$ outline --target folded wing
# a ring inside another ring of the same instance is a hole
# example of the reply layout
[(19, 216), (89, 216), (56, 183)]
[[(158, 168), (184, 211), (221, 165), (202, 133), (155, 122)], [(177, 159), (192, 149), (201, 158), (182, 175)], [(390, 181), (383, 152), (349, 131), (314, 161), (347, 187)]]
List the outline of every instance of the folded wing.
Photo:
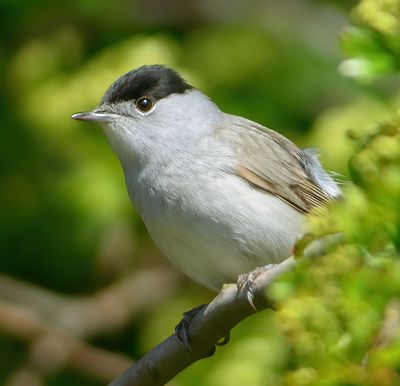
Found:
[(217, 134), (231, 146), (238, 160), (234, 172), (253, 186), (278, 197), (302, 213), (306, 213), (315, 208), (321, 208), (325, 202), (340, 197), (340, 191), (336, 184), (329, 174), (323, 170), (318, 160), (310, 154), (301, 150), (285, 137), (274, 131), (266, 128), (253, 122), (239, 117), (232, 116), (232, 123), (228, 127), (220, 129)]

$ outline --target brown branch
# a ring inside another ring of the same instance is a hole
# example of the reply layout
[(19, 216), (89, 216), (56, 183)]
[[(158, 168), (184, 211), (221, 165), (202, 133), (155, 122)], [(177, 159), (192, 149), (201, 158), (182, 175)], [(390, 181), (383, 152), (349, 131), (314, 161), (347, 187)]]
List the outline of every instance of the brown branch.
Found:
[(18, 369), (9, 376), (6, 381), (5, 386), (45, 386), (45, 380), (43, 376), (29, 366), (23, 366)]
[(82, 373), (93, 377), (103, 382), (108, 382), (127, 367), (131, 360), (127, 357), (108, 352), (108, 351), (91, 346), (75, 336), (42, 320), (39, 315), (20, 306), (12, 305), (5, 302), (0, 302), (0, 331), (16, 338), (30, 343), (29, 355), (30, 363), (37, 372), (43, 374), (51, 373), (65, 366), (67, 366)]
[(0, 273), (0, 299), (9, 303), (16, 304), (39, 315), (45, 320), (65, 329), (75, 335), (83, 337), (89, 337), (119, 330), (129, 322), (135, 315), (159, 302), (170, 294), (176, 286), (176, 274), (170, 269), (157, 268), (131, 274), (91, 296), (67, 297), (11, 277)]
[[(91, 296), (75, 298), (60, 295), (0, 274), (0, 330), (10, 335), (29, 343), (28, 358), (27, 363), (9, 379), (9, 384), (17, 385), (27, 379), (39, 385), (49, 374), (66, 366), (102, 381), (107, 382), (128, 367), (129, 359), (92, 346), (84, 342), (81, 337), (107, 332), (120, 328), (130, 320), (135, 314), (166, 296), (175, 286), (175, 275), (168, 270), (160, 270), (156, 269), (131, 275)], [(189, 329), (193, 353), (188, 352), (174, 334), (146, 355), (113, 382), (112, 386), (147, 385), (163, 385), (179, 372), (195, 361), (213, 354), (216, 342), (226, 336), (235, 325), (256, 311), (249, 304), (245, 293), (237, 290), (237, 285), (225, 286), (215, 299), (193, 319)], [(266, 308), (268, 304), (264, 296), (264, 288), (283, 273), (293, 268), (297, 260), (292, 257), (258, 276), (254, 283), (255, 304), (259, 310)], [(304, 255), (311, 256), (321, 254), (326, 242), (320, 244), (318, 240), (306, 248)]]
[(57, 319), (58, 323), (68, 329), (73, 331), (79, 335), (87, 337), (120, 330), (122, 328), (139, 313), (152, 307), (170, 295), (172, 291), (176, 288), (177, 280), (176, 272), (170, 269), (155, 268), (150, 270), (135, 273), (131, 274), (94, 295), (90, 297), (75, 300), (66, 308), (62, 312)]
[[(153, 349), (109, 385), (112, 386), (152, 386), (163, 385), (184, 369), (196, 361), (214, 354), (216, 343), (222, 338), (228, 335), (233, 327), (248, 316), (256, 312), (249, 303), (245, 292), (238, 291), (237, 284), (224, 287), (218, 295), (207, 307), (197, 314), (190, 324), (189, 331), (192, 353), (186, 350), (182, 342), (174, 334)], [(264, 288), (283, 273), (293, 268), (296, 262), (294, 258), (290, 257), (280, 264), (258, 276), (255, 280), (254, 284), (255, 303), (259, 310), (266, 308), (267, 304), (264, 297)]]
[(68, 367), (106, 383), (117, 376), (131, 363), (131, 359), (93, 346), (84, 342), (84, 338), (121, 329), (139, 313), (170, 295), (177, 283), (175, 270), (163, 268), (156, 268), (130, 274), (91, 296), (67, 297), (0, 273), (0, 331), (28, 343), (28, 354), (24, 365), (9, 376), (6, 386), (33, 385), (41, 386), (48, 375), (64, 367)]
[[(191, 322), (189, 328), (190, 344), (193, 352), (187, 351), (182, 343), (175, 334), (172, 335), (145, 355), (110, 384), (110, 386), (162, 386), (180, 372), (196, 361), (213, 355), (217, 342), (228, 335), (231, 329), (241, 321), (257, 311), (249, 304), (245, 291), (239, 291), (236, 284), (224, 286), (220, 293), (204, 308), (197, 314)], [(265, 288), (286, 272), (294, 268), (298, 260), (292, 256), (256, 277), (253, 287), (254, 295), (254, 302), (258, 311), (268, 307), (268, 302), (265, 296)], [(339, 234), (325, 236), (325, 237), (312, 242), (302, 250), (303, 256), (309, 258), (318, 256), (325, 253), (327, 249), (338, 243), (342, 239)]]

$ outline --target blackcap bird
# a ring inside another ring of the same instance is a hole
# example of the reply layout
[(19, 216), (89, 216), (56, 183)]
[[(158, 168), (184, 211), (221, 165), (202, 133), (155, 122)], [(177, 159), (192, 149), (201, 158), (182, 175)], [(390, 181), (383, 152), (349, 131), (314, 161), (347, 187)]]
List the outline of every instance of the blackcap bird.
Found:
[(308, 149), (302, 150), (280, 134), (242, 117), (224, 113), (204, 94), (191, 86), (173, 70), (161, 65), (148, 65), (128, 72), (113, 83), (106, 92), (97, 108), (92, 111), (72, 115), (73, 119), (100, 122), (111, 145), (122, 165), (129, 195), (158, 248), (188, 276), (207, 287), (218, 290), (223, 283), (235, 281), (239, 274), (250, 271), (256, 267), (280, 262), (291, 255), (296, 239), (304, 232), (305, 214), (340, 196), (340, 189), (330, 174), (323, 169), (315, 153)]

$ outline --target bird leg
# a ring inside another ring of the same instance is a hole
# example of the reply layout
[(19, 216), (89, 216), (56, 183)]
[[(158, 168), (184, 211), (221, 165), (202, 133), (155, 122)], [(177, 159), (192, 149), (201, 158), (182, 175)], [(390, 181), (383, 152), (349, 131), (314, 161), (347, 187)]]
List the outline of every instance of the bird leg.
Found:
[(268, 264), (262, 267), (258, 267), (252, 271), (247, 273), (241, 274), (238, 277), (237, 283), (237, 287), (240, 292), (245, 292), (248, 301), (252, 308), (256, 311), (258, 311), (254, 303), (254, 292), (253, 288), (254, 282), (257, 277), (264, 272), (270, 270), (278, 264)]

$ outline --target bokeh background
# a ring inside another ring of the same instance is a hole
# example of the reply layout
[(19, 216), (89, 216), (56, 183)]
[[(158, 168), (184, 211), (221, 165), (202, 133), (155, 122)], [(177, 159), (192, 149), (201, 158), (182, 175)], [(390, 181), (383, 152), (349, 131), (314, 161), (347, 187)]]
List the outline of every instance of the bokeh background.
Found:
[[(195, 364), (172, 382), (176, 385), (359, 385), (365, 375), (360, 366), (363, 356), (372, 345), (390, 300), (394, 304), (400, 281), (398, 258), (400, 175), (398, 164), (400, 148), (398, 128), (400, 41), (400, 3), (396, 0), (329, 1), (305, 0), (180, 0), (52, 1), (2, 0), (0, 4), (0, 123), (0, 158), (1, 162), (0, 211), (0, 384), (8, 386), (87, 386), (104, 385), (130, 362), (169, 335), (185, 310), (209, 301), (214, 295), (181, 275), (158, 253), (126, 194), (122, 171), (100, 128), (93, 124), (83, 124), (70, 120), (71, 113), (94, 108), (111, 82), (125, 72), (144, 64), (163, 63), (178, 69), (190, 83), (204, 91), (226, 112), (242, 115), (281, 132), (301, 146), (319, 146), (324, 165), (357, 185), (349, 189), (349, 200), (330, 220), (314, 221), (315, 232), (338, 227), (346, 231), (351, 241), (341, 253), (336, 253), (312, 274), (289, 277), (273, 291), (284, 307), (281, 313), (263, 312), (242, 323), (232, 332), (232, 341), (211, 359)], [(398, 345), (379, 362), (377, 374), (367, 377), (371, 385), (399, 384), (400, 349)], [(379, 256), (362, 276), (355, 273), (375, 254)], [(380, 283), (380, 291), (371, 285)], [(317, 291), (328, 282), (331, 286)], [(354, 321), (361, 314), (366, 318)]]

